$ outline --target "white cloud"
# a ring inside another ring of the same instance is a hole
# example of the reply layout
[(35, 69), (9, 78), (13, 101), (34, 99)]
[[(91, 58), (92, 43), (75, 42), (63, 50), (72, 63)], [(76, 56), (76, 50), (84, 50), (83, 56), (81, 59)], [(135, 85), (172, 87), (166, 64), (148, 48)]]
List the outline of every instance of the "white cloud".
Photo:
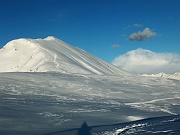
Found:
[(132, 33), (129, 37), (128, 39), (131, 41), (142, 41), (147, 40), (156, 36), (157, 34), (156, 33), (151, 31), (150, 28), (146, 28), (142, 31), (140, 31), (136, 33)]
[(147, 50), (141, 49), (137, 49), (128, 52), (125, 54), (119, 56), (112, 61), (112, 64), (120, 67), (124, 69), (133, 73), (143, 74), (147, 73), (146, 74), (158, 73), (162, 72), (172, 74), (170, 73), (180, 72), (180, 55), (171, 53), (157, 53)]
[(120, 48), (120, 45), (113, 45), (110, 47), (115, 48)]
[(138, 23), (134, 24), (131, 26), (134, 28), (139, 28), (143, 26), (142, 24), (136, 24)]
[(136, 24), (126, 26), (124, 29), (139, 28), (144, 26), (142, 24), (134, 23)]

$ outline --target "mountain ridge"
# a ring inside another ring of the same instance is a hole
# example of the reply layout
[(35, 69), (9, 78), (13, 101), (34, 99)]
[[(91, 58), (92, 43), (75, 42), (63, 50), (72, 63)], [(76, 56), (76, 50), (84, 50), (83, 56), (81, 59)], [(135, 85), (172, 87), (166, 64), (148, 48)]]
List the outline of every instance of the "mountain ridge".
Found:
[(0, 72), (47, 72), (52, 71), (66, 73), (92, 74), (111, 75), (115, 75), (130, 74), (130, 73), (112, 65), (94, 56), (83, 50), (76, 47), (70, 45), (61, 40), (58, 39), (52, 36), (42, 39), (32, 39), (22, 38), (10, 41), (0, 50), (0, 64), (4, 66), (0, 67)]
[(168, 74), (161, 72), (163, 73), (153, 74), (142, 74), (141, 76), (155, 77), (158, 77), (171, 79), (180, 80), (180, 72), (177, 72), (173, 74)]

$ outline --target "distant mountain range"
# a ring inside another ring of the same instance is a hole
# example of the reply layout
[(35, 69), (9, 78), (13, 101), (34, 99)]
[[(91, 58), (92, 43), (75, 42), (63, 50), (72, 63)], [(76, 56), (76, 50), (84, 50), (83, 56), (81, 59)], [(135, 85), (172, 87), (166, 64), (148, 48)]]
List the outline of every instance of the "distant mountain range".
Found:
[(155, 77), (160, 77), (167, 78), (171, 79), (180, 80), (180, 72), (178, 72), (174, 74), (167, 74), (163, 73), (155, 74), (149, 74), (151, 75), (147, 74), (143, 74), (142, 76), (146, 76)]
[(111, 75), (116, 75), (129, 74), (128, 72), (123, 70), (108, 63), (90, 54), (83, 50), (70, 45), (54, 37), (50, 36), (44, 39), (26, 39), (24, 38), (11, 41), (4, 46), (0, 51), (0, 72), (55, 72), (85, 74), (90, 74)]

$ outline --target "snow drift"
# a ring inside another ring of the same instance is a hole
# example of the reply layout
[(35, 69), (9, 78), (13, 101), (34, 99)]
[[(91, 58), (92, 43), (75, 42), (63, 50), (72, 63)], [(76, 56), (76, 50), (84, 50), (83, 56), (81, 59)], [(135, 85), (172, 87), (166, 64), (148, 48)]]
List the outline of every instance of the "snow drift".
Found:
[(80, 49), (72, 46), (54, 37), (51, 36), (44, 39), (19, 39), (11, 41), (4, 46), (0, 51), (0, 65), (4, 65), (0, 67), (0, 72), (45, 72), (52, 71), (66, 73), (92, 74), (113, 75), (128, 74), (127, 72), (116, 67)]

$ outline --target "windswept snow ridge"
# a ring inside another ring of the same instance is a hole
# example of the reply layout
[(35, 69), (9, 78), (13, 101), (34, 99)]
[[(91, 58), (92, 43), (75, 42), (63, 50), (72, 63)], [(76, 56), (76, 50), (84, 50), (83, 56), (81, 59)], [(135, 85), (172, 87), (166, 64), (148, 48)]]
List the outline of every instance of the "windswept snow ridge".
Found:
[(129, 74), (129, 73), (114, 66), (78, 48), (72, 46), (54, 37), (51, 36), (44, 39), (19, 39), (11, 41), (4, 46), (0, 51), (0, 65), (5, 65), (0, 67), (0, 72), (42, 72), (53, 71), (66, 73), (91, 74), (112, 75), (116, 75)]

